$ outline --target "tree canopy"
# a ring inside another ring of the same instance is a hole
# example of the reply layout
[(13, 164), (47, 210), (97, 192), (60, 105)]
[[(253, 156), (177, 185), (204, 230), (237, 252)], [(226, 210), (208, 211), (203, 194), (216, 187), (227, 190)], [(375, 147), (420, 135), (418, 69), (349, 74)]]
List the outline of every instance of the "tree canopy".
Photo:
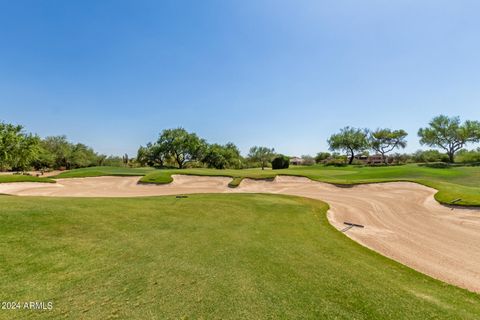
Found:
[(328, 143), (331, 151), (342, 151), (346, 152), (349, 157), (349, 164), (352, 164), (356, 153), (362, 152), (368, 149), (369, 145), (367, 137), (369, 132), (365, 129), (354, 128), (347, 126), (340, 130), (340, 133), (334, 134), (328, 139)]
[(428, 127), (419, 129), (418, 134), (421, 144), (440, 148), (446, 151), (450, 162), (454, 162), (455, 153), (463, 148), (468, 143), (480, 142), (480, 122), (467, 120), (462, 124), (459, 117), (449, 117), (444, 115), (440, 115), (432, 119)]
[(241, 168), (241, 157), (239, 149), (232, 143), (227, 143), (226, 145), (214, 144), (208, 145), (208, 146), (202, 159), (202, 162), (206, 164), (210, 168), (222, 169), (229, 168)]
[(369, 137), (370, 147), (377, 152), (382, 155), (383, 162), (387, 164), (386, 154), (398, 148), (405, 148), (407, 144), (405, 139), (408, 133), (402, 129), (396, 130), (385, 128), (383, 129), (378, 129), (370, 133)]
[(7, 124), (2, 122), (0, 125), (0, 170), (3, 171), (8, 169), (25, 170), (38, 155), (40, 138), (35, 135), (25, 133), (22, 126), (20, 125)]
[(255, 162), (259, 162), (261, 165), (262, 171), (272, 159), (275, 155), (274, 150), (273, 148), (255, 146), (251, 148), (250, 149), (248, 157)]
[(190, 133), (182, 128), (177, 128), (173, 129), (169, 129), (163, 130), (157, 142), (158, 145), (165, 155), (172, 156), (181, 170), (187, 162), (200, 159), (206, 147), (206, 143), (205, 140), (201, 139), (194, 133)]

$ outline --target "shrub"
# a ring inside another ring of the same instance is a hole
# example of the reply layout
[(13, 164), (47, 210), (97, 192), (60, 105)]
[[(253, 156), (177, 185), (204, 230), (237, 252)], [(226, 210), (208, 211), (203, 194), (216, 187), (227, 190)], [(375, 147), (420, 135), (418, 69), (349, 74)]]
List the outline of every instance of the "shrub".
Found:
[(477, 150), (471, 150), (469, 151), (464, 149), (458, 152), (456, 160), (461, 163), (475, 163), (480, 162), (480, 148), (475, 149)]
[(303, 161), (303, 163), (302, 164), (306, 166), (314, 165), (315, 164), (315, 160), (312, 156), (308, 155), (302, 155), (302, 157), (301, 157)]
[(330, 166), (343, 167), (347, 166), (347, 164), (344, 159), (340, 158), (334, 158), (326, 160), (325, 159), (324, 163), (326, 166)]
[(283, 155), (278, 155), (280, 156), (275, 157), (272, 162), (272, 169), (284, 169), (288, 168), (290, 163), (290, 159), (287, 157)]
[(446, 162), (431, 162), (433, 163), (428, 163), (420, 164), (420, 166), (432, 168), (437, 168), (441, 169), (446, 168), (450, 168), (451, 166), (452, 165)]
[(449, 160), (448, 155), (444, 153), (442, 153), (437, 150), (427, 150), (425, 151), (421, 150), (417, 150), (412, 156), (413, 161), (418, 163), (439, 162), (448, 162)]
[(315, 162), (318, 163), (320, 163), (324, 161), (325, 160), (326, 160), (331, 157), (331, 154), (327, 152), (321, 152), (317, 153), (317, 154), (315, 158)]

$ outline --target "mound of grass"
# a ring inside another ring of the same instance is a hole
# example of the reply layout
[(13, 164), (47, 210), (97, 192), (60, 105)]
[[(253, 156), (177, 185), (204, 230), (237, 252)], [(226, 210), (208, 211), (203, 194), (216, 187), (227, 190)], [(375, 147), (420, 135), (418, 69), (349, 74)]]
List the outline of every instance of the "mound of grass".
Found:
[(192, 195), (184, 199), (168, 197), (100, 199), (0, 197), (2, 212), (0, 216), (0, 281), (0, 301), (53, 301), (53, 311), (1, 310), (0, 318), (45, 319), (67, 318), (80, 319), (150, 319), (154, 318), (225, 319), (307, 318), (312, 319), (477, 319), (480, 312), (480, 296), (435, 280), (360, 246), (332, 227), (326, 219), (327, 205), (318, 201), (288, 196), (239, 194), (233, 195)]
[(142, 176), (146, 174), (155, 170), (156, 169), (150, 168), (138, 168), (118, 167), (102, 166), (97, 167), (92, 167), (76, 169), (66, 171), (59, 174), (53, 177), (57, 179), (64, 178), (80, 178), (87, 177), (110, 176)]
[(4, 174), (0, 175), (0, 183), (22, 182), (38, 182), (51, 183), (55, 183), (55, 180), (49, 178), (43, 177), (39, 177), (27, 175), (13, 175), (7, 174), (3, 175)]

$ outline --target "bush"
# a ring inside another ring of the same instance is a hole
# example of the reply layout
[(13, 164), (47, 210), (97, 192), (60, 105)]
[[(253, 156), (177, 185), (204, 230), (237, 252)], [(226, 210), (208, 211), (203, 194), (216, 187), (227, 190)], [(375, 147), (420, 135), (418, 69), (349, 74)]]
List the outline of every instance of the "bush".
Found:
[(325, 160), (324, 162), (325, 166), (330, 166), (343, 167), (347, 166), (347, 164), (344, 159), (340, 158), (331, 158), (333, 159)]
[(424, 151), (422, 150), (418, 150), (412, 155), (412, 159), (417, 163), (441, 162), (448, 162), (449, 160), (448, 156), (444, 153), (442, 153), (437, 150), (428, 150)]
[(451, 166), (451, 164), (444, 162), (431, 162), (433, 163), (428, 163), (420, 164), (420, 166), (432, 168), (450, 168)]
[(326, 160), (331, 157), (331, 154), (327, 152), (320, 152), (316, 154), (315, 161), (316, 163), (320, 163)]
[(280, 156), (275, 157), (272, 162), (272, 169), (284, 169), (288, 168), (290, 163), (290, 159), (287, 157), (283, 155), (278, 155)]
[(302, 157), (301, 157), (303, 161), (303, 163), (302, 164), (306, 166), (310, 166), (315, 164), (316, 163), (314, 158), (312, 156), (308, 155), (302, 155)]
[(480, 162), (480, 148), (475, 149), (477, 150), (471, 150), (469, 151), (464, 149), (459, 151), (456, 158), (456, 162), (463, 163), (476, 163)]

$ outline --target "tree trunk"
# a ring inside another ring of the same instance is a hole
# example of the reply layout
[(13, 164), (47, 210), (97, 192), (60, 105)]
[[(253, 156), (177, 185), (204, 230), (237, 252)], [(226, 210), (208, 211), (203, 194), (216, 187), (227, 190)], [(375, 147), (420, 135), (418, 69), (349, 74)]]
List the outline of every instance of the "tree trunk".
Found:
[(387, 159), (384, 153), (381, 153), (382, 157), (382, 159), (385, 165), (389, 164), (387, 163)]
[(450, 163), (454, 163), (454, 152), (452, 151), (450, 151), (446, 154), (448, 154), (449, 160)]
[(351, 151), (351, 155), (349, 161), (350, 166), (353, 162), (354, 158), (354, 153), (355, 152)]

